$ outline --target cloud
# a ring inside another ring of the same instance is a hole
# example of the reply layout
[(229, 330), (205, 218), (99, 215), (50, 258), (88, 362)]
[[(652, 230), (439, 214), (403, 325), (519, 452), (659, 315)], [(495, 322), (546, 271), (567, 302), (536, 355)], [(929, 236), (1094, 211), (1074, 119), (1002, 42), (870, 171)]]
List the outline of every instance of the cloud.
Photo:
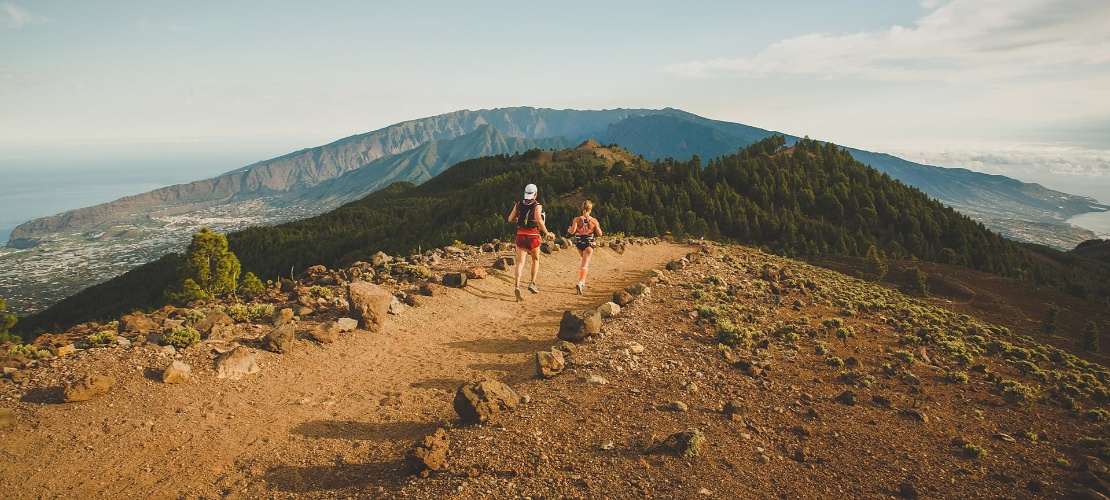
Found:
[(29, 24), (40, 24), (48, 21), (45, 17), (31, 13), (31, 12), (12, 3), (4, 2), (0, 4), (0, 28), (9, 29), (17, 29)]
[(922, 7), (935, 8), (910, 27), (895, 25), (885, 30), (833, 35), (810, 33), (774, 43), (753, 56), (688, 62), (666, 67), (662, 70), (684, 76), (705, 78), (726, 77), (754, 78), (779, 75), (807, 75), (830, 79), (855, 79), (894, 82), (919, 81), (991, 81), (1031, 75), (1056, 75), (1100, 67), (1104, 71), (1110, 64), (1110, 3), (1103, 0), (954, 0), (947, 3), (925, 0)]
[(1054, 142), (1026, 142), (943, 141), (939, 142), (922, 142), (875, 144), (865, 149), (885, 152), (912, 161), (928, 165), (964, 168), (983, 173), (1004, 175), (1027, 182), (1034, 182), (1050, 188), (1070, 193), (1093, 197), (1104, 203), (1110, 202), (1107, 193), (1110, 193), (1110, 149), (1086, 147), (1072, 143)]

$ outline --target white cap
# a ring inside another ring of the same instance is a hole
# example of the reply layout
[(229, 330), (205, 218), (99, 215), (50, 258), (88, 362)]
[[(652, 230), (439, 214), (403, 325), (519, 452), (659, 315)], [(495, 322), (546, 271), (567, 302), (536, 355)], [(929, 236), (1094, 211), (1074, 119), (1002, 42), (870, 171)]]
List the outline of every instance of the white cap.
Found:
[(537, 186), (534, 184), (529, 184), (525, 187), (524, 194), (524, 199), (533, 199), (537, 191)]

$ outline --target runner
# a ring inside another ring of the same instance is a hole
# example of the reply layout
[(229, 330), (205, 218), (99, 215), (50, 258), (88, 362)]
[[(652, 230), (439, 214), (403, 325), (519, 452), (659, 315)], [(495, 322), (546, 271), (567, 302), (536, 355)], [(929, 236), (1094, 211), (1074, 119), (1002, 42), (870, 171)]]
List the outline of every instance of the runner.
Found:
[(567, 232), (574, 236), (574, 243), (582, 257), (579, 279), (575, 287), (578, 294), (582, 295), (594, 243), (594, 239), (603, 235), (599, 224), (595, 218), (590, 217), (594, 203), (587, 199), (581, 205), (582, 215), (574, 219)]
[(520, 287), (520, 282), (526, 253), (532, 257), (531, 280), (527, 290), (534, 294), (539, 294), (538, 288), (535, 283), (539, 269), (539, 248), (541, 243), (540, 232), (550, 239), (554, 240), (554, 234), (548, 231), (544, 223), (545, 215), (541, 206), (537, 201), (537, 185), (529, 184), (525, 187), (524, 198), (516, 203), (508, 217), (508, 222), (517, 222), (515, 276), (515, 296), (517, 301), (523, 301), (523, 297)]

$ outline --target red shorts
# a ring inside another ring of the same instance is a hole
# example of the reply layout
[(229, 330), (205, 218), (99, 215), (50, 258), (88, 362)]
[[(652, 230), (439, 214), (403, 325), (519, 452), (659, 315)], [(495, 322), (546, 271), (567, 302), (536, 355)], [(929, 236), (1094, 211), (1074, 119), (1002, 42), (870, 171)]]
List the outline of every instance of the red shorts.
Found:
[(541, 245), (541, 237), (537, 234), (517, 234), (516, 237), (515, 243), (518, 248), (528, 251), (531, 251), (537, 248)]

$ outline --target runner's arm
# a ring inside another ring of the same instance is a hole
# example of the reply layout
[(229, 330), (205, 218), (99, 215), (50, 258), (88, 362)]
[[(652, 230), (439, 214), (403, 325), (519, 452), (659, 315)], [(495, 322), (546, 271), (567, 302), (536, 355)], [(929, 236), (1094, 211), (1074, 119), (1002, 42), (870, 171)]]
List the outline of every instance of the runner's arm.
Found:
[(548, 230), (544, 222), (543, 208), (542, 205), (537, 205), (535, 210), (537, 211), (536, 223), (543, 233), (548, 236), (552, 239), (556, 236)]

